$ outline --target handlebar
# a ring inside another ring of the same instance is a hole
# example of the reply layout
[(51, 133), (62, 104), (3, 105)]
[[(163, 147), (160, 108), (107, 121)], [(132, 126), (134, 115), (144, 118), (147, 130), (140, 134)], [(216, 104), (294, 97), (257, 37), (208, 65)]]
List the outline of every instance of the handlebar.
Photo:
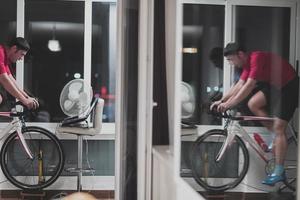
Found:
[(11, 117), (20, 117), (28, 115), (28, 114), (33, 112), (33, 110), (29, 110), (22, 102), (18, 101), (12, 104), (13, 109), (14, 108), (16, 108), (16, 106), (21, 106), (23, 111), (18, 111), (16, 110), (9, 113)]
[(217, 111), (215, 110), (217, 109), (212, 109), (214, 110), (210, 110), (209, 109), (208, 114), (212, 115), (216, 117), (227, 119), (234, 120), (242, 120), (245, 118), (242, 116), (233, 116), (230, 112), (230, 110), (228, 110), (222, 113)]
[(274, 121), (274, 119), (273, 117), (269, 117), (253, 116), (249, 116), (245, 115), (235, 116), (230, 113), (231, 110), (230, 109), (223, 113), (218, 112), (216, 109), (215, 109), (207, 111), (209, 112), (207, 113), (210, 114), (216, 117), (232, 120), (241, 121)]

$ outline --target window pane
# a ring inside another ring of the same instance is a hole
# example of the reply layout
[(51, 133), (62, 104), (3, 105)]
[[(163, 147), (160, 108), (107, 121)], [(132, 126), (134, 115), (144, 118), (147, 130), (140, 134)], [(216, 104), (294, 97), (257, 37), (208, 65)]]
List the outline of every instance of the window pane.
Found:
[[(25, 3), (25, 36), (29, 41), (31, 45), (31, 49), (25, 61), (24, 80), (24, 88), (26, 89), (41, 100), (41, 109), (45, 113), (32, 120), (37, 121), (44, 121), (57, 122), (66, 116), (61, 111), (59, 101), (60, 93), (66, 83), (73, 79), (75, 73), (79, 73), (83, 77), (84, 22), (84, 2), (72, 1), (31, 1), (27, 0)], [(49, 44), (49, 40), (55, 41), (59, 42), (61, 50), (55, 48), (55, 42)]]
[(221, 97), (223, 88), (223, 57), (222, 50), (224, 43), (224, 14), (225, 10), (223, 5), (208, 5), (184, 4), (183, 21), (183, 48), (182, 79), (185, 83), (182, 88), (188, 87), (187, 84), (189, 84), (194, 92), (195, 102), (195, 110), (193, 113), (189, 113), (189, 106), (188, 101), (184, 100), (182, 103), (182, 122), (194, 122), (202, 125), (221, 124), (221, 120), (213, 118), (213, 117), (207, 114), (208, 103)]
[[(16, 36), (16, 0), (2, 0), (0, 3), (0, 45), (4, 45), (14, 37)], [(6, 92), (4, 88), (0, 84), (0, 93), (3, 99), (1, 104), (0, 105), (0, 111), (6, 111), (10, 109), (10, 107), (9, 102), (13, 100), (13, 98)], [(11, 71), (11, 72), (15, 72), (15, 65), (13, 65)], [(0, 121), (4, 121), (6, 119), (1, 118)]]
[(236, 6), (236, 41), (244, 44), (246, 48), (250, 51), (254, 50), (271, 51), (280, 55), (284, 57), (289, 61), (290, 27), (290, 8), (280, 7), (269, 7), (247, 6)]
[(105, 104), (103, 116), (103, 121), (108, 122), (115, 122), (115, 86), (116, 80), (115, 76), (116, 70), (116, 17), (116, 3), (103, 3), (97, 2), (93, 3), (92, 30), (92, 76), (91, 78), (92, 82), (92, 86), (96, 95), (99, 96), (105, 100)]
[[(247, 52), (258, 51), (263, 51), (275, 53), (282, 56), (287, 60), (289, 60), (290, 38), (290, 8), (280, 7), (270, 7), (248, 6), (236, 6), (236, 41), (244, 47)], [(238, 110), (245, 115), (254, 115), (249, 109), (247, 105), (248, 100), (254, 94), (252, 94), (238, 106)], [(256, 126), (261, 126), (261, 123), (247, 122), (243, 122), (243, 125)], [(260, 87), (264, 82), (259, 82), (256, 87)]]
[(1, 25), (0, 33), (0, 44), (3, 44), (10, 40), (12, 38), (16, 36), (16, 0), (1, 0), (0, 5), (0, 27)]

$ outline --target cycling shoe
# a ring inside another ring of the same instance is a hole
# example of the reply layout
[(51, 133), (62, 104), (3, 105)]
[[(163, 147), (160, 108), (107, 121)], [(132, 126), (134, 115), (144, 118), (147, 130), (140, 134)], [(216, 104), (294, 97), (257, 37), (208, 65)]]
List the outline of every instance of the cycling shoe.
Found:
[(269, 176), (264, 180), (263, 179), (262, 184), (269, 185), (269, 186), (273, 186), (277, 183), (285, 180), (286, 179), (285, 174), (284, 172), (282, 175), (277, 175), (273, 174)]

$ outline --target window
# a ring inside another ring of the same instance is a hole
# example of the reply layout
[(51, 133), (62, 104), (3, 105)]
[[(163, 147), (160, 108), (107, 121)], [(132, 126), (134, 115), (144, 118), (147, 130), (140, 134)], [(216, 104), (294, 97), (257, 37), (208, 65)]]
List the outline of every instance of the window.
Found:
[[(25, 3), (25, 38), (28, 39), (31, 45), (31, 49), (25, 59), (24, 74), (24, 88), (34, 96), (39, 97), (41, 104), (41, 113), (31, 121), (40, 122), (58, 122), (66, 117), (61, 110), (59, 102), (60, 93), (65, 84), (76, 77), (84, 78), (84, 42), (85, 24), (84, 1), (37, 1), (27, 0)], [(105, 103), (103, 119), (104, 122), (114, 122), (115, 92), (115, 71), (116, 65), (115, 61), (116, 41), (116, 2), (93, 2), (92, 7), (92, 22), (85, 23), (92, 23), (92, 36), (91, 57), (92, 61), (91, 66), (91, 84), (94, 95), (105, 99)], [(51, 40), (59, 42), (60, 49), (52, 49), (49, 45)], [(69, 9), (68, 13), (64, 12)]]
[[(16, 0), (3, 0), (2, 2), (1, 0), (0, 13), (0, 28), (1, 26), (0, 33), (0, 45), (4, 45), (14, 37), (16, 36)], [(9, 95), (1, 85), (0, 86), (0, 92), (3, 99), (2, 103), (0, 105), (0, 111), (5, 111), (9, 110), (10, 107), (8, 102), (12, 100)], [(15, 66), (13, 66), (12, 73), (14, 70)], [(0, 119), (1, 122), (5, 119)]]
[(183, 21), (183, 40), (182, 73), (182, 80), (191, 86), (193, 89), (196, 102), (195, 104), (196, 108), (194, 113), (189, 117), (185, 117), (184, 104), (182, 107), (182, 121), (193, 122), (198, 124), (205, 125), (221, 124), (221, 120), (215, 119), (211, 116), (207, 114), (209, 102), (221, 98), (223, 87), (223, 57), (222, 50), (224, 43), (224, 21), (225, 7), (221, 5), (189, 4), (184, 4)]
[[(61, 121), (65, 116), (61, 110), (59, 101), (60, 93), (66, 83), (73, 79), (76, 73), (83, 79), (83, 69), (84, 25), (84, 2), (72, 1), (28, 1), (25, 2), (25, 38), (28, 39), (31, 45), (31, 49), (28, 56), (26, 56), (24, 70), (24, 88), (40, 99), (41, 105), (40, 110), (44, 111), (44, 114), (34, 119), (34, 121), (55, 122)], [(55, 39), (59, 44), (61, 49), (51, 49), (49, 41)]]
[[(247, 58), (259, 71), (251, 77), (256, 80), (256, 87), (234, 109), (242, 115), (262, 115), (249, 104), (248, 100), (260, 90), (266, 90), (267, 104), (263, 105), (268, 116), (272, 117), (277, 114), (279, 90), (285, 83), (283, 81), (290, 81), (294, 74), (293, 70), (287, 66), (286, 73), (280, 73), (281, 68), (275, 68), (281, 63), (277, 57), (267, 53), (251, 53), (255, 51), (261, 51), (274, 53), (280, 55), (296, 68), (296, 39), (297, 34), (296, 27), (296, 1), (287, 2), (261, 1), (213, 1), (211, 6), (209, 1), (203, 1), (198, 4), (193, 1), (187, 1), (183, 5), (183, 21), (182, 81), (188, 83), (192, 88), (195, 94), (196, 107), (192, 117), (188, 118), (189, 122), (195, 122), (196, 126), (182, 126), (179, 136), (181, 140), (180, 175), (194, 188), (198, 191), (202, 191), (199, 186), (191, 176), (199, 172), (204, 180), (214, 184), (221, 182), (234, 175), (240, 165), (242, 157), (237, 151), (230, 153), (231, 166), (219, 165), (222, 161), (218, 161), (218, 167), (223, 170), (215, 177), (208, 175), (215, 173), (212, 165), (208, 164), (210, 159), (208, 156), (220, 151), (213, 147), (221, 141), (213, 137), (195, 153), (195, 141), (209, 130), (216, 129), (222, 129), (222, 125), (229, 125), (207, 115), (205, 103), (212, 99), (214, 90), (222, 95), (223, 87), (226, 94), (229, 89), (240, 77), (240, 71), (236, 70), (237, 66), (231, 66), (227, 60), (223, 61), (223, 46), (230, 42), (236, 42), (246, 49), (247, 54), (237, 54), (242, 58)], [(266, 128), (269, 124), (265, 122), (241, 121), (241, 125), (246, 126), (245, 130), (252, 139), (254, 133), (259, 133), (268, 144), (272, 141), (272, 132)], [(265, 161), (258, 159), (248, 172), (245, 178), (250, 183), (260, 182), (266, 178), (265, 173), (261, 166), (265, 166)], [(297, 130), (299, 112), (297, 110), (290, 122), (291, 128)], [(288, 152), (284, 161), (294, 161), (296, 155)], [(286, 151), (295, 152), (295, 146), (289, 145), (291, 149)], [(245, 67), (248, 63), (240, 63), (240, 68)], [(287, 129), (287, 137), (291, 136), (291, 131)], [(253, 151), (249, 151), (250, 159), (253, 155)], [(202, 157), (199, 153), (206, 151)], [(297, 176), (294, 170), (292, 177)], [(192, 166), (193, 162), (200, 165)], [(250, 184), (245, 186), (253, 189)], [(181, 101), (187, 96), (181, 96)], [(260, 185), (257, 190), (263, 189)], [(292, 74), (288, 77), (283, 75)], [(297, 90), (295, 85), (293, 91)], [(224, 163), (229, 164), (225, 159)]]
[[(116, 80), (115, 76), (116, 62), (116, 2), (100, 1), (96, 1), (92, 3), (92, 22), (85, 22), (85, 1), (53, 1), (45, 0), (39, 1), (29, 0), (25, 0), (25, 25), (24, 36), (30, 43), (31, 49), (25, 58), (24, 67), (18, 75), (19, 79), (28, 93), (39, 98), (41, 106), (39, 114), (30, 120), (34, 122), (58, 122), (66, 117), (60, 108), (59, 97), (64, 85), (76, 77), (84, 78), (84, 43), (85, 23), (92, 23), (92, 28), (91, 65), (89, 70), (91, 71), (91, 85), (95, 96), (99, 96), (105, 100), (103, 122), (115, 122), (115, 84)], [(1, 27), (0, 34), (0, 43), (3, 43), (16, 36), (16, 18), (17, 0), (11, 1), (5, 0), (0, 9), (0, 23)], [(50, 49), (54, 47), (49, 46), (51, 40), (59, 42), (60, 49)], [(6, 101), (0, 108), (0, 110), (10, 110), (11, 104)], [(3, 88), (5, 98), (8, 96)], [(23, 24), (22, 19), (20, 19), (19, 24)], [(12, 71), (16, 73), (15, 66)], [(11, 96), (10, 100), (14, 100)]]
[(92, 22), (92, 74), (91, 80), (95, 95), (100, 96), (104, 99), (106, 105), (104, 109), (103, 122), (115, 122), (114, 110), (115, 106), (115, 93), (116, 73), (115, 72), (116, 66), (116, 3), (112, 3), (94, 2), (92, 7), (93, 11)]
[[(242, 45), (248, 52), (255, 51), (265, 51), (275, 53), (282, 56), (287, 60), (289, 60), (290, 54), (290, 21), (291, 17), (290, 15), (291, 11), (289, 7), (280, 7), (246, 6), (236, 6), (235, 28), (234, 32), (235, 32), (236, 41)], [(251, 96), (250, 93), (250, 97), (245, 99), (238, 107), (238, 111), (246, 115), (253, 115), (246, 104)], [(261, 126), (261, 123), (256, 123), (249, 121), (251, 122), (243, 122), (243, 125), (254, 126)], [(271, 101), (268, 110), (272, 111), (273, 106)], [(259, 82), (258, 87), (263, 83)], [(255, 15), (252, 14), (255, 12)]]
[[(18, 20), (17, 17), (17, 9), (22, 9), (22, 6), (16, 4), (23, 4), (23, 1), (9, 0), (0, 1), (0, 25), (6, 29), (0, 29), (0, 42), (3, 42), (18, 35), (23, 36), (29, 41), (31, 48), (24, 60), (24, 67), (18, 68), (17, 75), (17, 81), (23, 85), (25, 90), (34, 96), (39, 98), (41, 106), (37, 116), (31, 116), (30, 122), (47, 122), (37, 126), (42, 126), (54, 132), (56, 127), (56, 122), (59, 122), (67, 116), (61, 110), (59, 101), (61, 92), (63, 88), (68, 82), (76, 77), (84, 78), (86, 80), (91, 80), (91, 85), (93, 89), (93, 95), (98, 96), (105, 99), (105, 104), (103, 116), (103, 122), (110, 122), (103, 124), (102, 134), (88, 138), (84, 143), (84, 148), (85, 160), (89, 160), (91, 167), (95, 169), (95, 183), (83, 180), (83, 185), (102, 190), (105, 184), (105, 189), (110, 188), (114, 189), (114, 137), (115, 107), (116, 63), (115, 59), (116, 55), (116, 1), (98, 0), (89, 1), (81, 0), (62, 0), (58, 1), (48, 0), (24, 0), (24, 15), (18, 10)], [(65, 149), (66, 155), (66, 168), (71, 167), (76, 167), (77, 161), (77, 150), (69, 148), (71, 146), (76, 148), (78, 142), (71, 136), (59, 135)], [(85, 34), (91, 32), (92, 45), (88, 45), (87, 39)], [(59, 48), (54, 48), (53, 43), (49, 46), (51, 40), (59, 41)], [(106, 176), (104, 182), (106, 183), (95, 186), (91, 185), (99, 182), (103, 182), (103, 176)], [(87, 56), (84, 48), (89, 48), (91, 54)], [(73, 176), (73, 174), (65, 172), (61, 176)], [(91, 64), (86, 66), (86, 61), (91, 58)], [(86, 20), (90, 13), (93, 20)], [(85, 12), (86, 7), (91, 6), (91, 10)], [(11, 107), (8, 103), (5, 107), (8, 111)], [(91, 72), (88, 78), (86, 71)], [(57, 180), (65, 183), (65, 179)], [(84, 176), (89, 176), (89, 173), (85, 173)], [(102, 153), (100, 156), (99, 152), (99, 148)], [(73, 184), (68, 182), (68, 185)]]
[[(3, 0), (2, 2), (1, 0), (0, 13), (0, 24), (1, 28), (0, 33), (0, 43), (2, 44), (8, 41), (13, 37), (16, 35), (16, 0)], [(1, 6), (4, 5), (6, 6)]]

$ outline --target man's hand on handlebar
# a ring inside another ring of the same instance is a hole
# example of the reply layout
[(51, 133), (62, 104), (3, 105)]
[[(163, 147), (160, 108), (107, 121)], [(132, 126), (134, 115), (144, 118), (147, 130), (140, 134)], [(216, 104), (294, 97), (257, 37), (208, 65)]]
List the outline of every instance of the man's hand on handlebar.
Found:
[(217, 111), (223, 113), (225, 112), (230, 108), (227, 102), (222, 102), (224, 103), (219, 104), (217, 108)]
[(214, 110), (218, 108), (218, 107), (222, 102), (222, 100), (218, 100), (220, 101), (216, 101), (211, 104), (210, 109), (210, 110)]
[(29, 109), (37, 109), (39, 106), (38, 100), (34, 98), (30, 97), (29, 97), (25, 100), (27, 101), (21, 102)]
[[(233, 117), (231, 111), (230, 113), (230, 108), (226, 107), (226, 102), (225, 102), (218, 104), (218, 102), (215, 102), (211, 104), (210, 108), (211, 108), (209, 112), (207, 113), (209, 114), (215, 116), (213, 117), (227, 118), (231, 118)], [(215, 105), (212, 104), (216, 103), (215, 104)]]
[(221, 100), (213, 102), (211, 106), (210, 105), (210, 110), (212, 110), (222, 113), (226, 112), (230, 107), (228, 103), (229, 102), (224, 102)]

